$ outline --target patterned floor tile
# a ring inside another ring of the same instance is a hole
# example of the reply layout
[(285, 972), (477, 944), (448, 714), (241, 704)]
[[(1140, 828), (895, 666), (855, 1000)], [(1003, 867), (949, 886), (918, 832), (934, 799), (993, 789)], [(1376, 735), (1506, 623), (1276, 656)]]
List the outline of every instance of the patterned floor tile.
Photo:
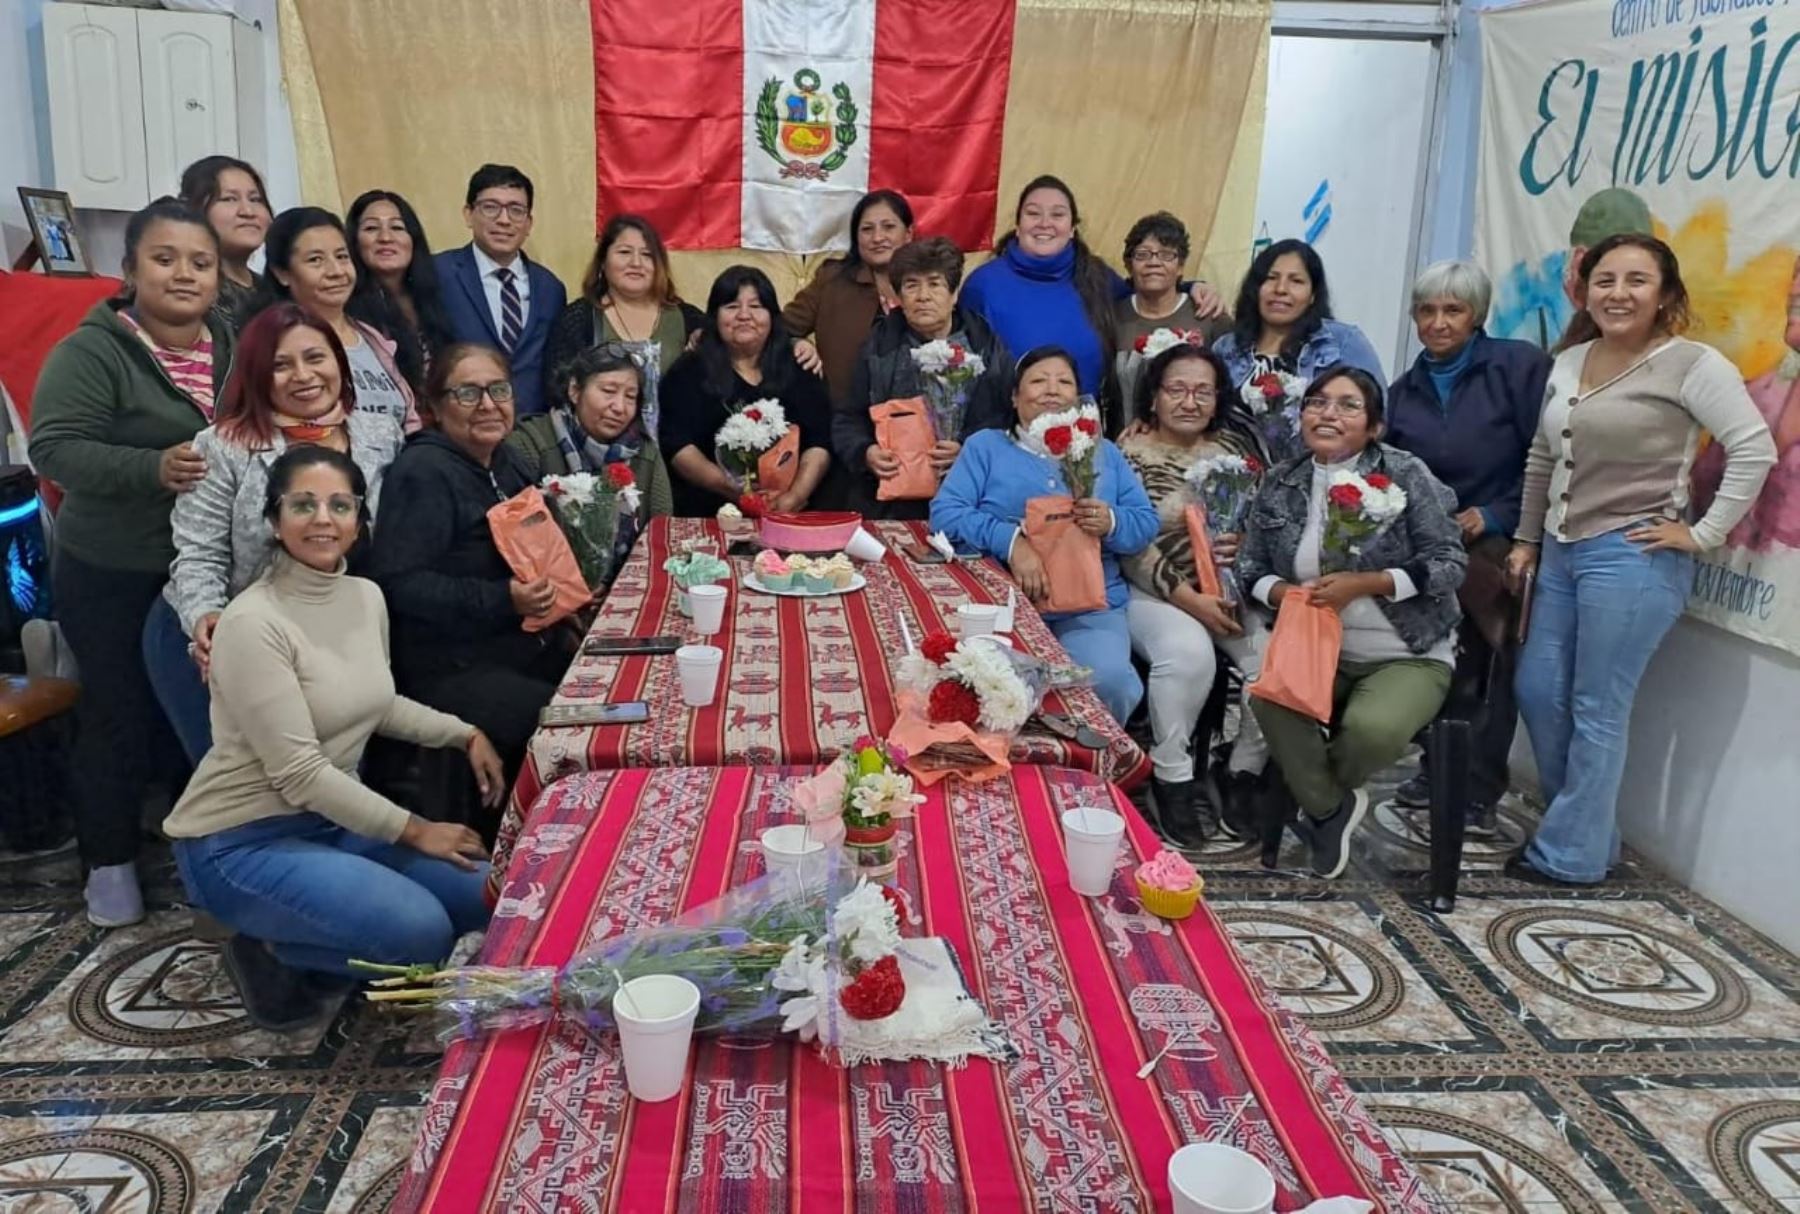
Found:
[(8, 957), (35, 938), (55, 916), (45, 913), (0, 914), (0, 964), (4, 964)]
[(337, 1183), (325, 1214), (385, 1214), (397, 1191), (411, 1148), (412, 1137), (422, 1111), (419, 1105), (407, 1107), (386, 1107), (378, 1109), (364, 1121), (361, 1136)]
[(1692, 1194), (1697, 1204), (1714, 1203), (1719, 1210), (1789, 1214), (1800, 1210), (1800, 1085), (1782, 1088), (1705, 1088), (1681, 1087), (1617, 1092), (1615, 1097), (1643, 1139), (1655, 1144), (1654, 1153), (1673, 1181)]
[(221, 1112), (104, 1115), (97, 1119), (0, 1118), (0, 1209), (26, 1211), (92, 1210), (115, 1214), (203, 1214), (223, 1210), (273, 1120), (268, 1112)]

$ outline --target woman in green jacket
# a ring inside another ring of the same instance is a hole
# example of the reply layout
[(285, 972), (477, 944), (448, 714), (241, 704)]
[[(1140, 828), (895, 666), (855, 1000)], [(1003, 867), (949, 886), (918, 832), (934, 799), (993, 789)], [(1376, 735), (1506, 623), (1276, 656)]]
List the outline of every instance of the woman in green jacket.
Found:
[(609, 464), (624, 463), (630, 470), (641, 497), (636, 517), (621, 519), (613, 569), (615, 573), (649, 518), (673, 513), (670, 477), (657, 443), (646, 434), (639, 411), (646, 375), (630, 349), (620, 342), (609, 342), (577, 352), (564, 372), (563, 400), (546, 413), (521, 420), (507, 441), (532, 465), (532, 479), (583, 472), (602, 474)]
[(219, 241), (201, 214), (170, 198), (138, 211), (128, 222), (121, 297), (101, 303), (49, 354), (34, 393), (30, 454), (35, 467), (65, 490), (57, 521), (52, 586), (58, 622), (82, 673), (74, 770), (76, 836), (87, 873), (87, 914), (96, 926), (124, 926), (144, 917), (135, 867), (143, 795), (163, 763), (182, 754), (149, 684), (140, 646), (145, 617), (164, 586), (174, 554), (169, 517), (176, 494), (192, 491), (207, 471), (190, 440), (212, 420), (213, 405), (231, 366), (232, 334), (224, 322), (209, 314), (219, 292)]

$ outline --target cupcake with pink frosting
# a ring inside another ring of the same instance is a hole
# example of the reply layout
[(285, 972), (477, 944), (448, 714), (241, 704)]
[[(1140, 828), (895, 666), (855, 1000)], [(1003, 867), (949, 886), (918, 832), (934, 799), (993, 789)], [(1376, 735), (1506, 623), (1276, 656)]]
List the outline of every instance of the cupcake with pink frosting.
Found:
[(1193, 912), (1204, 889), (1204, 882), (1190, 862), (1178, 853), (1165, 849), (1136, 869), (1135, 876), (1141, 902), (1146, 910), (1162, 918), (1176, 920), (1188, 918)]
[(765, 549), (756, 556), (753, 563), (753, 568), (759, 583), (767, 590), (787, 590), (793, 585), (794, 574), (790, 563), (777, 552), (772, 549)]

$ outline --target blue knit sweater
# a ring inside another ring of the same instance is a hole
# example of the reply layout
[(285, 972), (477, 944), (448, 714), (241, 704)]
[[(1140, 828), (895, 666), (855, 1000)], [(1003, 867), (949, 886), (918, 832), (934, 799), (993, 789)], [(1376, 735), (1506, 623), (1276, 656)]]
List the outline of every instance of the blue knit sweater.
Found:
[[(1024, 253), (1015, 241), (998, 256), (974, 270), (964, 282), (959, 302), (985, 319), (1015, 359), (1040, 346), (1060, 345), (1074, 355), (1080, 392), (1098, 396), (1107, 363), (1101, 339), (1090, 322), (1073, 281), (1075, 254), (1073, 242), (1055, 257), (1043, 258)], [(1108, 268), (1115, 295), (1130, 292), (1127, 284)]]
[[(934, 531), (944, 531), (953, 542), (975, 548), (1005, 564), (1025, 514), (1029, 498), (1069, 493), (1057, 462), (1022, 448), (1008, 431), (989, 429), (970, 435), (931, 503), (930, 524)], [(1102, 440), (1095, 458), (1096, 482), (1093, 497), (1113, 508), (1115, 527), (1101, 542), (1109, 608), (1123, 608), (1129, 597), (1117, 557), (1142, 551), (1159, 530), (1160, 521), (1135, 471), (1112, 442)]]

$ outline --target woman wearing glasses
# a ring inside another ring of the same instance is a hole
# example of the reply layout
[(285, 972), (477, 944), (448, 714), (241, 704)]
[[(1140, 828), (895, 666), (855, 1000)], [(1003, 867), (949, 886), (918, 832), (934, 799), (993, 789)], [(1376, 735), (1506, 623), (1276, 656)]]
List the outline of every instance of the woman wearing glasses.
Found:
[[(1454, 661), (1454, 634), (1460, 615), (1456, 596), (1468, 560), (1453, 512), (1456, 500), (1417, 457), (1378, 442), (1383, 429), (1383, 392), (1378, 380), (1361, 369), (1342, 365), (1326, 370), (1307, 387), (1301, 400), (1301, 434), (1306, 451), (1269, 472), (1252, 507), (1235, 572), (1250, 596), (1275, 611), (1290, 593), (1337, 612), (1343, 629), (1334, 693), (1334, 719), (1327, 732), (1308, 716), (1253, 696), (1253, 710), (1290, 792), (1304, 811), (1299, 832), (1310, 845), (1313, 872), (1334, 879), (1347, 865), (1350, 837), (1368, 809), (1363, 781), (1399, 758), (1415, 734), (1435, 717), (1449, 689)], [(1328, 494), (1338, 473), (1354, 473), (1379, 490), (1383, 476), (1405, 494), (1404, 511), (1346, 553), (1326, 526)]]
[(205, 459), (206, 473), (192, 491), (178, 496), (171, 518), (176, 552), (162, 597), (152, 608), (143, 630), (144, 659), (154, 688), (191, 763), (197, 764), (212, 744), (208, 678), (215, 627), (226, 605), (264, 573), (272, 557), (272, 533), (264, 511), (271, 466), (292, 446), (315, 444), (350, 456), (367, 484), (367, 511), (373, 516), (385, 472), (401, 449), (403, 437), (396, 422), (381, 412), (358, 412), (348, 357), (331, 327), (289, 302), (263, 310), (240, 333), (236, 366), (212, 424), (195, 436), (194, 448)]
[(423, 411), (428, 426), (410, 439), (388, 473), (382, 522), (373, 547), (371, 573), (384, 592), (393, 624), (395, 672), (404, 694), (479, 725), (494, 742), (512, 779), (543, 706), (549, 701), (570, 659), (559, 629), (524, 632), (522, 621), (550, 611), (555, 595), (548, 581), (520, 582), (494, 544), (486, 512), (532, 484), (534, 468), (506, 439), (513, 433), (515, 394), (504, 355), (483, 345), (456, 344), (441, 353), (430, 368)]
[(362, 784), (356, 774), (364, 746), (376, 734), (424, 746), (463, 750), (488, 804), (497, 806), (505, 791), (499, 759), (483, 734), (466, 722), (398, 696), (389, 670), (387, 616), (381, 594), (371, 583), (346, 574), (346, 557), (365, 525), (369, 489), (356, 462), (326, 445), (298, 445), (289, 449), (268, 468), (261, 521), (276, 540), (268, 572), (227, 606), (216, 628), (214, 679), (217, 740), (165, 823), (184, 883), (195, 904), (237, 931), (224, 947), (224, 963), (253, 1022), (270, 1031), (296, 1030), (319, 1015), (326, 994), (348, 987), (350, 958), (397, 964), (441, 962), (459, 935), (485, 925), (485, 855), (478, 837), (465, 826), (424, 821)]
[(1203, 318), (1196, 311), (1191, 294), (1180, 290), (1180, 274), (1191, 253), (1190, 234), (1179, 218), (1161, 210), (1140, 219), (1132, 227), (1124, 240), (1124, 258), (1131, 289), (1130, 295), (1114, 303), (1118, 351), (1114, 360), (1120, 395), (1126, 411), (1135, 416), (1138, 405), (1137, 379), (1148, 358), (1137, 350), (1137, 343), (1160, 328), (1198, 337), (1207, 346), (1231, 330), (1231, 317), (1222, 313)]

